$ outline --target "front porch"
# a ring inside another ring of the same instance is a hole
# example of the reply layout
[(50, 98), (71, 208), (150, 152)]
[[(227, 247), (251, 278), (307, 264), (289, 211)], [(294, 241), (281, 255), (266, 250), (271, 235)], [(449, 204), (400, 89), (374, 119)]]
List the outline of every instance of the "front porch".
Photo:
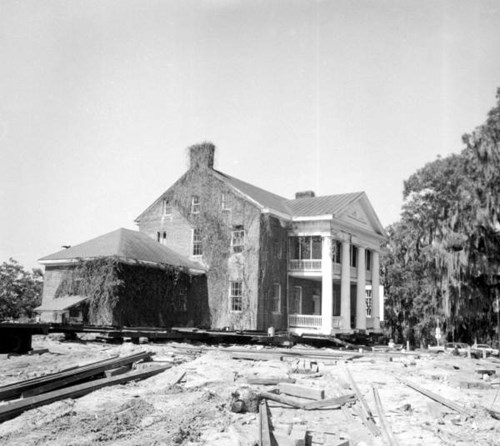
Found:
[(288, 328), (290, 332), (300, 334), (321, 334), (348, 333), (357, 330), (379, 331), (381, 312), (379, 282), (379, 259), (378, 252), (363, 246), (351, 244), (349, 239), (333, 240), (330, 235), (316, 236), (290, 236), (290, 256), (288, 266), (289, 284), (288, 282), (289, 303)]

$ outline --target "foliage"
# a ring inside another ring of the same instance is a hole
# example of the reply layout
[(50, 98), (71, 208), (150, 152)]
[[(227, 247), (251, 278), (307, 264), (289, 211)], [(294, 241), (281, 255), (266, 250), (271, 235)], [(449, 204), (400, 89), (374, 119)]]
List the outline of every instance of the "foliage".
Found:
[[(258, 252), (257, 248), (259, 241), (260, 214), (256, 207), (238, 194), (215, 174), (211, 167), (214, 145), (206, 142), (189, 147), (190, 167), (183, 177), (167, 191), (163, 198), (179, 211), (192, 227), (201, 232), (203, 256), (200, 260), (207, 268), (207, 279), (210, 299), (211, 325), (216, 327), (231, 326), (235, 328), (246, 326), (255, 326), (257, 313), (257, 303), (250, 298), (253, 294), (257, 295), (258, 265)], [(242, 311), (228, 313), (229, 280), (243, 281)], [(244, 227), (246, 241), (242, 252), (233, 253), (231, 246), (231, 230)], [(193, 195), (198, 197), (200, 205), (197, 213), (193, 213), (191, 207)], [(224, 210), (222, 201), (224, 196)]]
[(117, 257), (103, 257), (82, 262), (77, 266), (69, 270), (56, 291), (55, 298), (70, 295), (80, 295), (89, 297), (87, 320), (95, 325), (138, 326), (170, 326), (175, 323), (180, 325), (189, 323), (188, 317), (195, 318), (193, 322), (203, 326), (203, 314), (208, 305), (199, 298), (207, 293), (191, 293), (199, 299), (189, 299), (191, 284), (191, 277), (179, 269), (165, 265), (162, 269), (138, 264), (130, 265), (122, 262)]
[(465, 147), (461, 153), (438, 159), (421, 168), (404, 183), (404, 202), (401, 221), (389, 228), (390, 239), (387, 256), (383, 259), (384, 281), (388, 297), (388, 325), (396, 336), (406, 331), (405, 338), (415, 335), (420, 341), (428, 341), (435, 326), (440, 325), (450, 337), (472, 342), (475, 338), (489, 340), (493, 337), (496, 321), (492, 309), (493, 301), (498, 294), (500, 282), (500, 88), (497, 97), (498, 103), (489, 113), (486, 122), (472, 133), (463, 137)]
[(89, 297), (88, 308), (88, 314), (89, 322), (96, 325), (113, 325), (115, 321), (113, 316), (115, 308), (119, 301), (121, 289), (123, 285), (123, 281), (119, 279), (118, 274), (120, 264), (118, 259), (114, 257), (104, 257), (85, 261), (81, 261), (79, 265), (71, 269), (68, 275), (64, 277), (55, 293), (55, 298), (70, 295), (77, 295)]
[(15, 260), (10, 258), (8, 262), (3, 262), (0, 266), (0, 320), (14, 318), (18, 318), (22, 316), (33, 317), (33, 308), (40, 306), (43, 282), (43, 272), (39, 269), (33, 269), (31, 273)]

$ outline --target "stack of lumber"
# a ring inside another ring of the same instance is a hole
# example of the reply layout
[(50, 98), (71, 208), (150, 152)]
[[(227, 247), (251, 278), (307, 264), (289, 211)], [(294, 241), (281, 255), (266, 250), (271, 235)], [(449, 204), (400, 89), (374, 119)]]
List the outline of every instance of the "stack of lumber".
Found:
[[(27, 410), (67, 398), (77, 398), (100, 388), (146, 378), (162, 372), (172, 366), (170, 365), (152, 367), (146, 370), (130, 371), (131, 366), (138, 362), (151, 359), (151, 352), (140, 352), (122, 357), (116, 357), (78, 367), (74, 367), (55, 373), (14, 383), (0, 387), (0, 401), (10, 400), (21, 397), (23, 398), (0, 406), (0, 422), (14, 417)], [(121, 371), (121, 374), (117, 374), (117, 370)]]

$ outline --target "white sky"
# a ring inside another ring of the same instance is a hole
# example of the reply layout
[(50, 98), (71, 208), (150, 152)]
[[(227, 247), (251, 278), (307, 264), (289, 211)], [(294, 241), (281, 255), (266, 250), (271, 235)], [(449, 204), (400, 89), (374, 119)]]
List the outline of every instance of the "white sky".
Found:
[(231, 175), (289, 198), (298, 190), (312, 189), (322, 195), (365, 190), (385, 227), (399, 218), (403, 180), (432, 159), (462, 150), (461, 136), (485, 121), (487, 111), (495, 104), (496, 88), (500, 86), (500, 1), (492, 1), (248, 0), (162, 0), (0, 0), (0, 262), (13, 257), (28, 267), (36, 267), (38, 258), (121, 227), (135, 228), (133, 220), (187, 169), (186, 147), (209, 139), (217, 146), (216, 167)]

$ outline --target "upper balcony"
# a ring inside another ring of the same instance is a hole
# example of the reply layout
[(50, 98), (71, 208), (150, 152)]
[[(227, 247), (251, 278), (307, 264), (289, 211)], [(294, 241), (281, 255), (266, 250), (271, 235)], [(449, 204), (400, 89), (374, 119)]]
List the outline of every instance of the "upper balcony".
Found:
[[(323, 247), (324, 239), (320, 236), (291, 236), (289, 239), (289, 250), (288, 271), (298, 276), (317, 277), (321, 277), (323, 269)], [(334, 279), (340, 279), (342, 274), (342, 267), (341, 263), (342, 255), (342, 247), (341, 242), (333, 239), (331, 249), (331, 257), (332, 275)], [(349, 276), (351, 281), (356, 281), (358, 274), (358, 248), (354, 245), (350, 245), (349, 260)], [(371, 251), (365, 250), (365, 259), (366, 271), (365, 275), (366, 281), (370, 282), (372, 277), (370, 269), (371, 263)]]
[[(322, 273), (322, 259), (289, 259), (288, 266), (288, 271), (291, 273), (297, 273), (301, 275), (312, 276), (316, 276), (320, 277)], [(332, 277), (340, 280), (342, 272), (342, 264), (332, 262)], [(350, 266), (349, 269), (350, 279), (354, 281), (357, 279), (358, 272), (358, 268)], [(368, 268), (365, 273), (365, 278), (369, 283), (371, 280), (371, 272)]]

